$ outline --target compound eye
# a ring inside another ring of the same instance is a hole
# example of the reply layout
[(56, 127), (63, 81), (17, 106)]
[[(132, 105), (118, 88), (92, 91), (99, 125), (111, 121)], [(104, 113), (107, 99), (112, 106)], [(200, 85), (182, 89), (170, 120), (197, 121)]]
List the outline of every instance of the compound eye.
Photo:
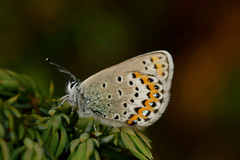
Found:
[(73, 82), (70, 84), (70, 88), (74, 88), (73, 87), (75, 84), (75, 82)]
[(77, 86), (78, 86), (78, 82), (71, 82), (70, 85), (71, 90), (72, 89)]

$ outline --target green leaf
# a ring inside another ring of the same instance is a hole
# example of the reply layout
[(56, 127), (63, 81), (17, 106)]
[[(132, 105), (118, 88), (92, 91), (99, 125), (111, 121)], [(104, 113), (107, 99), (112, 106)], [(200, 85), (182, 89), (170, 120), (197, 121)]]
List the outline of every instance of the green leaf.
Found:
[(26, 148), (26, 146), (22, 146), (18, 147), (16, 150), (15, 148), (11, 154), (11, 158), (12, 160), (16, 158), (17, 157), (19, 157), (19, 154), (23, 152)]
[(54, 160), (54, 158), (52, 154), (46, 144), (43, 144), (42, 149), (43, 147), (44, 154), (47, 156), (45, 157), (49, 157), (47, 158), (52, 160), (53, 158)]
[[(38, 143), (34, 143), (34, 146), (33, 146), (35, 153), (34, 151), (35, 155), (33, 156), (35, 156), (37, 160), (42, 160), (43, 158), (44, 153), (42, 149)], [(35, 158), (34, 157), (34, 159), (35, 159)]]
[(57, 151), (55, 155), (55, 158), (59, 157), (62, 153), (67, 141), (68, 137), (67, 138), (67, 133), (64, 127), (62, 125), (60, 128), (61, 139), (60, 137), (59, 145)]
[(62, 126), (62, 120), (60, 115), (56, 115), (53, 117), (53, 121), (52, 132), (58, 131), (57, 130)]
[(147, 151), (150, 158), (150, 159), (154, 159), (150, 150), (149, 147), (145, 145)]
[(12, 92), (16, 92), (18, 90), (19, 84), (16, 80), (8, 79), (3, 79), (5, 80), (1, 80), (0, 83), (0, 84), (3, 89), (3, 90)]
[(113, 127), (112, 126), (108, 126), (108, 127), (105, 132), (109, 133), (112, 129)]
[(52, 119), (52, 117), (42, 117), (42, 119), (40, 120), (35, 121), (38, 123), (45, 123), (50, 119)]
[(0, 80), (4, 80), (4, 79), (9, 80), (13, 79), (8, 75), (6, 71), (2, 69), (0, 69)]
[(61, 114), (61, 117), (65, 119), (68, 125), (69, 123), (70, 125), (70, 119), (67, 115), (63, 113), (59, 113), (60, 116)]
[(5, 130), (2, 124), (0, 122), (0, 137), (3, 137), (5, 133)]
[(87, 141), (87, 145), (86, 154), (86, 158), (87, 156), (88, 160), (93, 153), (94, 149), (94, 143), (92, 139), (90, 137)]
[(49, 100), (50, 102), (52, 98), (54, 93), (54, 85), (53, 81), (51, 81), (49, 91)]
[(16, 140), (16, 136), (14, 128), (14, 119), (12, 115), (8, 109), (6, 108), (4, 108), (4, 113), (5, 115), (8, 119), (10, 133), (9, 134), (12, 140), (15, 141)]
[[(51, 131), (47, 138), (45, 142), (43, 143), (47, 145), (45, 146), (48, 146), (49, 148), (52, 138), (52, 134)], [(51, 152), (51, 154), (52, 154), (52, 153)]]
[(73, 160), (73, 158), (75, 153), (76, 152), (72, 153), (68, 156), (67, 160)]
[(95, 138), (100, 136), (104, 133), (100, 132), (93, 132), (92, 134), (91, 132), (91, 137), (94, 137)]
[(152, 148), (149, 142), (151, 142), (151, 140), (149, 139), (143, 134), (139, 131), (136, 131), (137, 134), (140, 138), (141, 136), (141, 139), (146, 143), (144, 144), (148, 144), (146, 145), (151, 149)]
[(26, 130), (30, 136), (32, 140), (33, 139), (35, 138), (35, 136), (34, 129), (30, 128), (27, 128)]
[(7, 106), (7, 107), (17, 118), (21, 118), (21, 113), (15, 108), (11, 106)]
[(80, 142), (82, 142), (88, 139), (90, 136), (88, 133), (82, 133), (80, 136)]
[(87, 145), (85, 140), (84, 142), (79, 145), (77, 150), (75, 154), (74, 155), (73, 159), (86, 160), (87, 160), (86, 153)]
[(98, 149), (100, 145), (100, 144), (98, 140), (94, 138), (90, 138), (93, 140), (94, 144)]
[(104, 132), (108, 129), (108, 126), (107, 125), (103, 125), (101, 132), (105, 133)]
[(67, 107), (61, 106), (56, 107), (64, 114), (68, 115), (72, 112), (68, 111), (70, 110), (66, 108)]
[(138, 149), (138, 151), (139, 151), (144, 155), (148, 157), (150, 159), (152, 156), (151, 151), (150, 153), (148, 149), (147, 151), (147, 146), (144, 146), (146, 145), (142, 143), (142, 141), (137, 137), (139, 136), (134, 136), (129, 134), (129, 136), (134, 143), (135, 145)]
[(46, 130), (48, 127), (46, 124), (42, 123), (35, 123), (33, 124), (35, 129), (42, 130)]
[(73, 114), (70, 114), (69, 119), (70, 117), (70, 126), (74, 126), (78, 120), (79, 118), (79, 114), (78, 116), (77, 112), (73, 112)]
[(2, 151), (3, 159), (5, 160), (9, 160), (10, 159), (10, 155), (8, 146), (7, 142), (5, 142), (1, 137), (0, 139), (0, 146)]
[(23, 137), (25, 131), (24, 126), (23, 124), (19, 124), (18, 129), (19, 139), (20, 141)]
[(100, 156), (97, 150), (94, 149), (94, 156), (96, 160), (101, 160), (100, 157)]
[(12, 105), (16, 102), (20, 94), (18, 94), (15, 96), (10, 98), (4, 102), (4, 104), (12, 106), (10, 105)]
[(119, 133), (120, 131), (120, 129), (118, 128), (112, 128), (109, 133), (111, 134), (115, 133)]
[(70, 147), (70, 152), (73, 153), (75, 149), (79, 144), (80, 143), (80, 139), (78, 138), (76, 139), (71, 141), (69, 145)]
[(94, 120), (93, 115), (89, 120), (86, 127), (85, 126), (85, 131), (86, 133), (90, 133), (91, 129), (92, 129), (94, 124)]
[(68, 152), (69, 150), (69, 142), (70, 138), (69, 137), (67, 133), (67, 135), (66, 144), (64, 148), (65, 148), (65, 152)]
[(110, 144), (104, 144), (105, 147), (109, 149), (114, 151), (115, 152), (121, 152), (122, 150), (118, 147), (116, 147)]
[(145, 156), (140, 153), (135, 147), (133, 143), (125, 131), (122, 131), (120, 132), (121, 138), (123, 142), (127, 147), (133, 154), (133, 155), (142, 160), (148, 160)]
[(53, 120), (53, 125), (52, 132), (56, 132), (62, 125), (62, 119), (60, 115), (56, 115)]
[[(126, 145), (125, 145), (120, 137), (119, 137), (117, 141), (118, 144), (123, 148), (128, 149)], [(118, 136), (119, 136), (119, 135), (118, 134)]]
[(48, 114), (53, 115), (55, 114), (57, 110), (52, 108), (52, 110), (51, 108), (48, 112)]
[(43, 108), (38, 108), (41, 113), (46, 116), (50, 116), (51, 115), (47, 112), (49, 111)]
[(40, 145), (41, 145), (42, 147), (43, 143), (40, 133), (36, 130), (34, 130), (34, 132), (36, 136), (36, 138), (39, 144)]
[(24, 152), (22, 159), (25, 160), (32, 160), (33, 158), (33, 156), (34, 150), (29, 148)]
[(113, 141), (113, 144), (116, 146), (118, 146), (118, 142), (119, 134), (116, 134), (116, 136)]
[(133, 130), (129, 128), (124, 127), (122, 128), (121, 129), (121, 130), (126, 132), (127, 133), (131, 135), (136, 136), (136, 135)]
[(50, 147), (49, 148), (52, 154), (55, 155), (55, 153), (58, 147), (59, 141), (59, 135), (58, 131), (56, 131), (52, 133), (52, 139), (51, 137)]
[(113, 134), (103, 137), (100, 138), (100, 143), (102, 144), (106, 143), (110, 143), (115, 137), (117, 135), (114, 134)]
[(49, 119), (46, 124), (48, 127), (47, 129), (43, 131), (41, 136), (44, 143), (46, 141), (48, 137), (52, 127), (53, 121), (53, 119)]
[(37, 120), (42, 121), (42, 117), (40, 115), (34, 114), (32, 114), (28, 116), (28, 119)]
[(24, 145), (29, 149), (32, 149), (33, 147), (33, 142), (30, 138), (26, 137), (25, 137), (23, 141)]

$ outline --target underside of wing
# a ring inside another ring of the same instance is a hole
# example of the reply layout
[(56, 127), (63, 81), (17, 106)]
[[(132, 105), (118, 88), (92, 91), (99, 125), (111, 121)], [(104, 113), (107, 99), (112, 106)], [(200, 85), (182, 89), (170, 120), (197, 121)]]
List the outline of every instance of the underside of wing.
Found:
[(99, 114), (102, 119), (102, 122), (115, 126), (120, 126), (124, 123), (130, 126), (140, 129), (150, 125), (156, 121), (160, 117), (167, 107), (169, 101), (171, 84), (173, 73), (173, 63), (171, 55), (165, 51), (155, 51), (138, 56), (102, 71), (94, 75), (81, 84), (86, 87), (85, 94), (86, 98), (93, 102), (91, 108), (95, 113)]

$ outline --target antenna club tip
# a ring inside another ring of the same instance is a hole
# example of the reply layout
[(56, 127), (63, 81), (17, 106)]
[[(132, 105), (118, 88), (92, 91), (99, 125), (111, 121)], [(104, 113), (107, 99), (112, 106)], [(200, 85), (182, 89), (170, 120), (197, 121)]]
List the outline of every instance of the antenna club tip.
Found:
[(68, 70), (61, 66), (55, 63), (48, 58), (46, 58), (47, 63), (48, 62), (52, 65), (56, 66), (59, 70), (59, 71), (70, 75), (74, 80), (75, 81), (77, 81), (76, 77), (70, 72)]
[(48, 62), (53, 62), (48, 58), (46, 58), (47, 63)]

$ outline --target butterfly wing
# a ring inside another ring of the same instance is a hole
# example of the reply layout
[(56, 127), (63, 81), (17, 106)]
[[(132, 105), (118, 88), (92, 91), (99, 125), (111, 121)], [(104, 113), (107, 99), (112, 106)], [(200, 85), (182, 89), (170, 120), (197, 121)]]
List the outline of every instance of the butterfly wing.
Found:
[(133, 126), (134, 128), (141, 129), (150, 125), (160, 118), (160, 117), (165, 110), (168, 104), (170, 96), (170, 90), (174, 67), (171, 55), (166, 51), (156, 51), (140, 55), (116, 65), (101, 71), (85, 80), (80, 86), (83, 91), (83, 95), (90, 105), (84, 107), (88, 108), (88, 106), (97, 118), (98, 116), (102, 123), (117, 127), (126, 126)]

